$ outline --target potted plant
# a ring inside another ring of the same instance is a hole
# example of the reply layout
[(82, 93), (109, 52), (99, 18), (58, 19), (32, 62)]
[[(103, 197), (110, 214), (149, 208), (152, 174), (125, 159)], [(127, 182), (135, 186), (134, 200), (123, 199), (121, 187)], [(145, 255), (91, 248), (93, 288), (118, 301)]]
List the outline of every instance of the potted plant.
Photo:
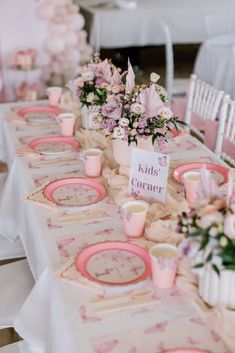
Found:
[(193, 267), (199, 276), (199, 294), (205, 302), (212, 306), (222, 304), (233, 309), (235, 308), (235, 193), (233, 193), (233, 186), (231, 172), (229, 175), (229, 181), (227, 190), (223, 193), (215, 183), (207, 170), (202, 170), (201, 175), (200, 200), (196, 204), (189, 208), (189, 212), (183, 212), (179, 217), (177, 232), (184, 234), (185, 238), (180, 246), (182, 255), (190, 258)]

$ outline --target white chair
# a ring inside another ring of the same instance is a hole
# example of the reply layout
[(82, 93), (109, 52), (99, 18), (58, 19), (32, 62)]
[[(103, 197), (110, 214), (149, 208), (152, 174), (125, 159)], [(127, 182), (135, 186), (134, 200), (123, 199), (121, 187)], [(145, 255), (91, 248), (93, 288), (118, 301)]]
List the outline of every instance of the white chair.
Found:
[(229, 96), (225, 96), (223, 102), (220, 114), (219, 125), (218, 133), (216, 142), (215, 153), (218, 156), (226, 162), (228, 162), (231, 166), (235, 167), (235, 101), (230, 99)]
[(18, 261), (9, 264), (0, 266), (0, 289), (1, 287), (0, 296), (0, 328), (7, 328), (13, 326), (13, 322), (16, 316), (27, 297), (31, 291), (34, 284), (34, 280), (27, 261), (26, 259)]
[[(216, 137), (217, 133), (218, 125), (216, 118), (218, 118), (219, 112), (224, 94), (223, 91), (219, 91), (205, 82), (199, 79), (196, 75), (192, 74), (191, 77), (187, 97), (186, 109), (184, 121), (189, 125), (191, 129), (197, 136), (203, 140), (208, 143), (207, 139), (212, 139), (213, 135)], [(215, 143), (215, 141), (210, 141), (210, 144)]]
[(167, 24), (163, 21), (159, 19), (157, 19), (156, 23), (160, 26), (165, 38), (165, 52), (166, 68), (165, 73), (166, 71), (166, 89), (168, 93), (169, 102), (173, 101), (172, 100), (173, 95), (180, 95), (186, 93), (187, 88), (188, 84), (188, 79), (174, 79), (174, 55), (172, 39), (171, 33)]
[(223, 90), (233, 98), (235, 98), (235, 90), (234, 86), (235, 74), (235, 53), (234, 49), (235, 41), (235, 15), (232, 13), (226, 16), (222, 13), (218, 15), (210, 15), (206, 17), (205, 25), (208, 39), (201, 45), (195, 61), (194, 72), (200, 78), (219, 90)]
[[(27, 260), (21, 260), (9, 264), (0, 266), (0, 289), (1, 287), (0, 296), (0, 329), (13, 327), (13, 323), (16, 316), (27, 297), (31, 291), (34, 284), (34, 280), (31, 272), (29, 268)], [(0, 236), (0, 260), (11, 259), (21, 257), (25, 255), (21, 241), (18, 238), (14, 243), (1, 236)], [(0, 352), (10, 353), (19, 352), (18, 345), (17, 344), (4, 347), (0, 350)], [(7, 176), (0, 172), (0, 198), (3, 188), (6, 177)]]

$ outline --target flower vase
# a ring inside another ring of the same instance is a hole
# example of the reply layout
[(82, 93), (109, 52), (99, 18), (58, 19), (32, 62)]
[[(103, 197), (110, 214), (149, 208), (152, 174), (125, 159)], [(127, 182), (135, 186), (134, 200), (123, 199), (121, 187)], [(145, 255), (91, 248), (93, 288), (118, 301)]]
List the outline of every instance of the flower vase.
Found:
[(97, 107), (89, 106), (91, 107), (83, 106), (81, 109), (81, 126), (86, 129), (95, 130), (97, 129), (97, 126), (94, 121), (94, 117), (96, 116), (97, 112)]
[(119, 170), (119, 174), (126, 176), (129, 176), (131, 159), (131, 153), (133, 148), (137, 148), (150, 151), (154, 151), (154, 147), (152, 144), (152, 138), (151, 136), (146, 139), (142, 138), (139, 138), (137, 144), (132, 142), (129, 146), (128, 141), (127, 141), (119, 139), (114, 139), (113, 142), (113, 156), (116, 162), (120, 165)]
[(219, 276), (215, 271), (209, 264), (206, 268), (200, 271), (199, 278), (199, 295), (205, 302), (211, 306), (223, 305), (230, 309), (235, 309), (235, 271), (229, 270), (221, 270)]

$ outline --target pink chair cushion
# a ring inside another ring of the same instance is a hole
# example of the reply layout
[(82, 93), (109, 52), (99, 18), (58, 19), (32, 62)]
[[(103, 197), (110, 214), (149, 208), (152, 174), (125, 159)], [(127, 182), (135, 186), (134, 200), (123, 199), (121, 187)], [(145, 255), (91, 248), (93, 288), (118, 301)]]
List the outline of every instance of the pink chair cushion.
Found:
[(226, 154), (234, 160), (235, 160), (235, 145), (229, 141), (224, 139), (222, 147), (222, 152), (226, 153)]
[[(204, 139), (204, 143), (209, 149), (214, 150), (215, 148), (216, 139), (218, 127), (218, 121), (212, 121), (203, 119), (196, 114), (194, 112), (192, 115), (191, 121), (191, 125), (199, 130), (203, 133), (205, 137)], [(175, 115), (179, 117), (179, 119), (183, 120), (184, 118), (185, 113), (186, 109), (186, 97), (182, 97), (184, 98), (176, 98), (174, 101), (172, 109)]]

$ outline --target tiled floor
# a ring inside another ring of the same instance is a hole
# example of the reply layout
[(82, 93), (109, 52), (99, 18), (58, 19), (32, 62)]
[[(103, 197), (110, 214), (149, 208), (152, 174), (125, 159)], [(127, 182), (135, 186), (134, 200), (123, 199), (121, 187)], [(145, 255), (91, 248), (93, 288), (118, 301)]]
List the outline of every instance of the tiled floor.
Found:
[[(161, 76), (160, 83), (164, 86), (165, 74), (165, 60), (164, 47), (148, 47), (144, 48), (140, 48), (139, 50), (126, 51), (122, 51), (106, 50), (101, 52), (102, 57), (107, 57), (112, 58), (114, 62), (119, 66), (126, 67), (127, 60), (127, 56), (130, 56), (133, 63), (137, 62), (140, 68), (143, 72), (136, 76), (139, 83), (149, 82), (149, 76), (151, 72), (157, 72)], [(193, 66), (196, 55), (199, 46), (189, 45), (191, 46), (175, 46), (175, 77), (180, 78), (188, 78), (193, 70)], [(19, 336), (15, 332), (13, 329), (5, 329), (0, 331), (0, 346), (3, 346), (7, 344), (12, 343), (19, 340)], [(4, 164), (0, 164), (0, 172), (5, 172), (7, 168)], [(2, 263), (0, 261), (0, 266)]]

